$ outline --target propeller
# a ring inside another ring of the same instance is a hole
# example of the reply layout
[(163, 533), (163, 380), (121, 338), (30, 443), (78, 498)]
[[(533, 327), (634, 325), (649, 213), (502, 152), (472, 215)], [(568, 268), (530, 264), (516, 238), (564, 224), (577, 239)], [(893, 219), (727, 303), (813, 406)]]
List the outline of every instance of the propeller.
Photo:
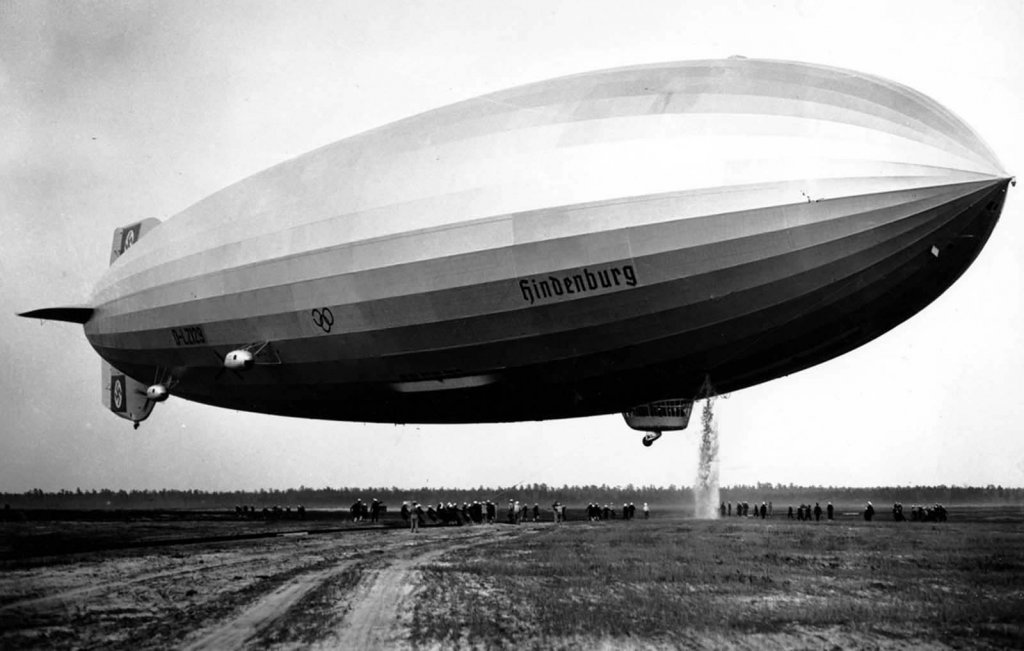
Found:
[(221, 363), (221, 367), (214, 377), (214, 382), (219, 381), (224, 372), (230, 370), (241, 380), (245, 380), (240, 371), (247, 370), (255, 365), (255, 354), (259, 352), (267, 344), (263, 344), (255, 353), (249, 347), (233, 350), (222, 357), (216, 350), (211, 350)]

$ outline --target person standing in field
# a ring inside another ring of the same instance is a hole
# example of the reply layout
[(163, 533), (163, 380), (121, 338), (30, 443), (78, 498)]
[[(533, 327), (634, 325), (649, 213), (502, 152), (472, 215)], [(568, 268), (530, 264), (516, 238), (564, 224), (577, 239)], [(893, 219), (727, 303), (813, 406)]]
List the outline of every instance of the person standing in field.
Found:
[(642, 509), (644, 514), (644, 519), (649, 519), (650, 515), (650, 509), (648, 503), (644, 502)]
[(874, 509), (871, 502), (869, 500), (864, 511), (864, 519), (869, 522), (872, 520), (874, 513)]
[(834, 508), (831, 502), (828, 502), (826, 509), (827, 520), (834, 520)]
[(419, 509), (419, 506), (417, 502), (413, 501), (409, 520), (410, 524), (410, 531), (414, 533), (418, 531), (419, 525), (419, 517), (418, 513)]
[(813, 513), (814, 511), (815, 522), (819, 521), (822, 514), (822, 510), (820, 506), (820, 503), (816, 502)]

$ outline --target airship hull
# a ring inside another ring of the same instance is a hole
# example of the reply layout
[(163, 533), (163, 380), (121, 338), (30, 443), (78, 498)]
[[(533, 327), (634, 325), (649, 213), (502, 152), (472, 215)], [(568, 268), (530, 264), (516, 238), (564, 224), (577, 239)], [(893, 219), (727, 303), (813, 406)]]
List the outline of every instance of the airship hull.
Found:
[[(694, 394), (707, 376), (720, 391), (733, 391), (820, 363), (873, 339), (922, 309), (952, 283), (978, 254), (999, 217), (1008, 180), (981, 139), (940, 106), (909, 89), (865, 75), (805, 64), (734, 60), (634, 67), (541, 82), (423, 114), (323, 148), (234, 185), (161, 224), (116, 261), (97, 289), (86, 334), (102, 357), (139, 381), (171, 373), (177, 396), (224, 407), (306, 417), (389, 422), (485, 422), (569, 417), (614, 412), (642, 402)], [(223, 372), (223, 354), (244, 346), (261, 351), (253, 367), (239, 374)]]

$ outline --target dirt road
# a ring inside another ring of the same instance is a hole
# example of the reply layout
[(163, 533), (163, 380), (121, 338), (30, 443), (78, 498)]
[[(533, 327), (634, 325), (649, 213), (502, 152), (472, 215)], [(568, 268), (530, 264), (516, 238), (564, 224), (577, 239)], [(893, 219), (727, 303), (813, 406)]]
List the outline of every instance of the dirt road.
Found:
[(407, 648), (410, 601), (418, 587), (419, 568), (452, 552), (517, 533), (506, 527), (429, 528), (419, 533), (386, 530), (203, 545), (184, 548), (95, 554), (25, 569), (5, 569), (0, 575), (0, 646), (6, 648), (61, 647), (231, 649), (255, 647), (378, 648)]
[(653, 521), (436, 527), (413, 533), (403, 529), (314, 533), (310, 535), (103, 552), (0, 564), (0, 648), (207, 649), (323, 649), (498, 648), (735, 649), (838, 648), (861, 649), (1022, 648), (1024, 549), (1020, 521), (923, 526), (856, 520), (815, 525), (785, 521), (698, 521), (684, 518)]

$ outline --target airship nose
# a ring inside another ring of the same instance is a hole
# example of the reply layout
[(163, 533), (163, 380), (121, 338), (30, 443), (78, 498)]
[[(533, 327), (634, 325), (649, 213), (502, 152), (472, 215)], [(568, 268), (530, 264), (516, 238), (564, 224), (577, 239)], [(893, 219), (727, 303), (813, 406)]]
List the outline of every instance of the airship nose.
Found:
[(942, 231), (930, 248), (929, 253), (940, 265), (940, 271), (935, 274), (935, 284), (951, 285), (977, 257), (989, 238), (1000, 218), (1008, 188), (1013, 180), (1009, 177), (997, 179), (983, 191), (978, 194), (976, 200), (951, 222), (959, 224), (958, 229)]

